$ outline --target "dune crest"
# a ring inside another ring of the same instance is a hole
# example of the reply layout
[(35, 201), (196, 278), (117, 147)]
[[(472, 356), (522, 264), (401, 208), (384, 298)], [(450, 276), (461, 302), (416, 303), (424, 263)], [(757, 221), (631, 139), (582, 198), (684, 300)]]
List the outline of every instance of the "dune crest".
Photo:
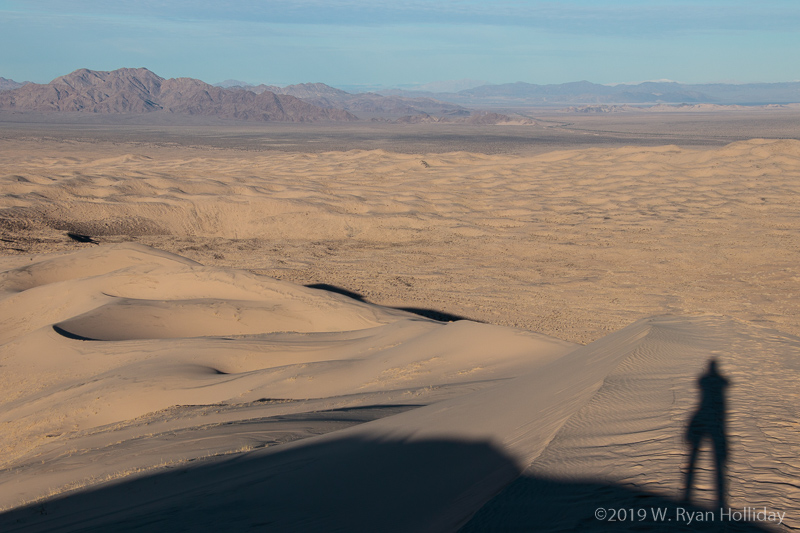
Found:
[[(134, 244), (91, 247), (75, 253), (31, 258), (28, 264), (1, 272), (0, 283), (3, 323), (0, 353), (3, 363), (3, 454), (5, 467), (49, 449), (63, 449), (63, 441), (97, 432), (115, 432), (138, 418), (182, 405), (234, 405), (259, 406), (263, 398), (277, 398), (294, 411), (298, 402), (330, 407), (361, 405), (379, 396), (413, 404), (460, 390), (481, 388), (514, 375), (534, 362), (546, 362), (572, 349), (573, 344), (541, 335), (470, 322), (442, 323), (401, 311), (371, 305), (335, 293), (303, 287), (246, 272), (203, 266), (175, 255)], [(3, 492), (14, 501), (26, 498), (26, 492)], [(486, 351), (493, 342), (503, 349)]]
[[(729, 453), (721, 471), (730, 505), (786, 512), (785, 528), (800, 528), (796, 480), (799, 474), (795, 383), (800, 379), (797, 271), (800, 141), (753, 139), (717, 148), (690, 149), (683, 146), (593, 148), (532, 155), (493, 155), (462, 152), (402, 154), (385, 149), (306, 153), (124, 142), (14, 138), (8, 135), (0, 152), (0, 488), (0, 531), (134, 530), (138, 529), (366, 531), (609, 530), (592, 512), (598, 507), (712, 509), (716, 493), (712, 455), (700, 446), (694, 477), (686, 476), (691, 435), (712, 436), (708, 427), (693, 425), (708, 394), (701, 381), (713, 366), (725, 390), (712, 442), (725, 442)], [(681, 501), (685, 479), (692, 479), (692, 503)], [(746, 523), (742, 531), (767, 531), (770, 524)]]
[(248, 269), (301, 284), (327, 283), (355, 292), (374, 302), (401, 307), (433, 307), (485, 322), (523, 328), (582, 343), (593, 341), (640, 318), (665, 313), (727, 315), (800, 335), (800, 305), (786, 288), (794, 282), (798, 241), (797, 199), (800, 194), (800, 140), (751, 139), (712, 149), (689, 149), (673, 145), (560, 151), (531, 156), (464, 153), (400, 154), (384, 150), (315, 153), (257, 152), (81, 143), (67, 146), (19, 140), (0, 152), (0, 246), (9, 253), (36, 253), (77, 247), (65, 234), (77, 233), (105, 243), (135, 240), (200, 262)]
[[(164, 531), (176, 525), (244, 529), (267, 520), (274, 527), (321, 531), (346, 525), (353, 530), (421, 531), (479, 530), (532, 520), (525, 498), (545, 498), (556, 512), (574, 504), (543, 488), (577, 479), (599, 479), (625, 494), (650, 494), (676, 506), (684, 447), (681, 436), (697, 397), (696, 380), (710, 357), (718, 357), (732, 384), (729, 405), (731, 460), (728, 471), (731, 504), (769, 506), (797, 512), (797, 498), (775, 489), (792, 482), (800, 467), (790, 456), (798, 435), (786, 421), (797, 419), (797, 407), (785, 395), (800, 376), (796, 337), (718, 317), (648, 318), (583, 347), (539, 334), (467, 321), (443, 323), (324, 291), (235, 270), (211, 267), (138, 244), (93, 246), (73, 253), (28, 257), (27, 263), (4, 267), (1, 277), (4, 340), (0, 344), (2, 452), (0, 523), (6, 531), (68, 531), (74, 524), (89, 523), (98, 528), (134, 527), (156, 518)], [(309, 509), (303, 498), (331, 502)], [(707, 501), (703, 475), (698, 506)], [(601, 503), (604, 489), (587, 494)], [(584, 520), (567, 512), (567, 520)]]

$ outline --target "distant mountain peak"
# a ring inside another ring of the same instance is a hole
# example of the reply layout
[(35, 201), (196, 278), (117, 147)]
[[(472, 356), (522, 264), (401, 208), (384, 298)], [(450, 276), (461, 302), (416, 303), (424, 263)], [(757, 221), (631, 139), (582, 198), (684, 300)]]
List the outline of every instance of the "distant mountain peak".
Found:
[(5, 77), (0, 77), (0, 91), (4, 91), (13, 90), (23, 86), (31, 82), (26, 82), (28, 81), (22, 82), (17, 82), (11, 79), (3, 78)]
[(350, 96), (350, 93), (335, 88), (320, 82), (306, 83), (290, 85), (283, 88), (281, 94), (290, 94), (299, 98), (326, 97), (337, 97)]
[(74, 71), (66, 75), (56, 78), (49, 83), (52, 84), (63, 83), (72, 86), (82, 86), (101, 85), (112, 80), (121, 79), (137, 79), (162, 81), (165, 80), (148, 69), (144, 68), (122, 68), (111, 71), (96, 71), (83, 68)]
[(609, 83), (604, 85), (612, 87), (616, 87), (621, 85), (625, 85), (632, 86), (639, 85), (645, 83), (663, 83), (680, 84), (681, 82), (665, 78), (662, 79), (646, 80), (643, 81), (631, 82)]
[(420, 91), (453, 93), (462, 91), (485, 85), (491, 85), (491, 83), (487, 81), (468, 79), (461, 79), (459, 80), (447, 80), (431, 82), (415, 87), (414, 90)]
[(241, 88), (248, 88), (255, 87), (258, 85), (238, 80), (233, 79), (229, 79), (224, 81), (212, 84), (216, 87), (227, 88), (232, 88), (236, 87)]

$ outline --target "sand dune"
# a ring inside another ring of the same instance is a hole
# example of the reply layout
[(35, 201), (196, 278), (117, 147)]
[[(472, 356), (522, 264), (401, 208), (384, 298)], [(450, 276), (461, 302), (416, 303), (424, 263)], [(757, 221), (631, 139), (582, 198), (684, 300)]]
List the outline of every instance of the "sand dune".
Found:
[[(557, 480), (580, 486), (589, 500), (605, 506), (608, 488), (647, 496), (667, 506), (677, 507), (685, 452), (682, 434), (697, 397), (695, 381), (710, 357), (717, 356), (732, 385), (729, 402), (731, 460), (728, 471), (731, 505), (763, 505), (787, 512), (786, 525), (799, 527), (794, 480), (800, 472), (792, 451), (797, 446), (795, 384), (800, 375), (797, 337), (717, 317), (645, 319), (589, 345), (580, 346), (531, 332), (466, 321), (446, 323), (245, 272), (203, 265), (134, 243), (92, 247), (72, 253), (9, 259), (0, 281), (3, 292), (2, 396), (2, 507), (16, 510), (0, 515), (3, 531), (70, 531), (78, 527), (121, 530), (154, 527), (158, 530), (266, 527), (270, 530), (447, 531), (464, 526), (473, 531), (531, 524), (530, 504), (551, 506), (555, 526), (602, 528), (608, 525), (565, 510), (575, 504), (558, 491), (544, 490)], [(713, 491), (705, 473), (700, 476), (698, 503), (709, 505)], [(585, 480), (606, 483), (602, 491)]]
[[(674, 146), (560, 151), (530, 157), (465, 153), (406, 155), (377, 150), (313, 154), (32, 141), (4, 141), (0, 164), (0, 442), (0, 531), (151, 530), (385, 531), (610, 530), (594, 513), (597, 507), (702, 511), (714, 507), (715, 488), (710, 453), (701, 453), (692, 504), (680, 500), (688, 452), (685, 436), (699, 399), (698, 379), (715, 357), (729, 385), (724, 411), (729, 457), (725, 472), (730, 507), (762, 507), (785, 514), (781, 524), (750, 520), (733, 525), (744, 531), (800, 529), (797, 382), (800, 377), (797, 272), (800, 142), (753, 140), (701, 151)], [(675, 525), (652, 520), (614, 524), (613, 529), (675, 530)], [(69, 239), (66, 231), (91, 236), (101, 245)], [(450, 313), (484, 321), (436, 321)]]
[(586, 344), (641, 318), (662, 313), (728, 315), (800, 335), (800, 310), (794, 289), (797, 273), (800, 142), (785, 140), (751, 140), (716, 149), (687, 149), (674, 146), (560, 151), (530, 157), (463, 153), (408, 155), (378, 150), (322, 153), (249, 152), (109, 144), (9, 142), (1, 157), (0, 244), (14, 254), (77, 248), (64, 234), (66, 230), (92, 236), (104, 243), (134, 240), (209, 264), (242, 268), (303, 284), (324, 283), (341, 287), (384, 305), (433, 308), (486, 322), (519, 327)]
[[(3, 273), (3, 385), (4, 467), (46, 451), (70, 449), (66, 441), (90, 433), (97, 447), (99, 431), (116, 444), (120, 430), (137, 419), (181, 405), (233, 404), (250, 406), (264, 404), (271, 417), (297, 411), (297, 403), (311, 401), (316, 410), (385, 403), (384, 395), (393, 403), (414, 404), (467, 389), (474, 390), (516, 375), (531, 365), (542, 364), (572, 349), (572, 344), (540, 335), (477, 323), (441, 323), (400, 311), (380, 308), (325, 291), (310, 289), (244, 272), (204, 267), (185, 259), (138, 245), (127, 244), (93, 248), (53, 258), (44, 257)], [(41, 495), (42, 477), (36, 476), (39, 493), (5, 489), (3, 506)], [(254, 417), (260, 409), (244, 409)]]

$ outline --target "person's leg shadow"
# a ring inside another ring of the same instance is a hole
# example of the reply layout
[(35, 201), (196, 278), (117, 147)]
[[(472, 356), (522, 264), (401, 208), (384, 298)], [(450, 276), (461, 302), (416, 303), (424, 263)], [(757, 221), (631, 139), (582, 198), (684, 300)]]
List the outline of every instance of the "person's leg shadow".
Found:
[(690, 502), (693, 487), (699, 449), (704, 439), (708, 438), (711, 442), (713, 449), (715, 464), (717, 503), (720, 508), (726, 507), (726, 467), (727, 455), (726, 412), (726, 390), (731, 382), (719, 373), (716, 359), (712, 358), (709, 362), (707, 370), (698, 380), (701, 396), (699, 405), (689, 422), (685, 436), (690, 448), (688, 467), (686, 471), (683, 498), (686, 503)]

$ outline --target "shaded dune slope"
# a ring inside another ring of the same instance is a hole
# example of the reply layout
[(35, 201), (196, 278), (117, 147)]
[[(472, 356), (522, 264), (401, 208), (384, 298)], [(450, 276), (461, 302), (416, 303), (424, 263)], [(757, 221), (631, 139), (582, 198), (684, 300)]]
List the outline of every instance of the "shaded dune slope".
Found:
[[(0, 355), (3, 367), (3, 457), (5, 466), (78, 447), (71, 442), (100, 433), (116, 444), (123, 427), (131, 440), (152, 433), (149, 419), (163, 417), (166, 428), (207, 426), (214, 417), (177, 406), (217, 406), (224, 417), (241, 412), (246, 419), (300, 412), (378, 404), (418, 404), (480, 388), (517, 375), (532, 364), (543, 364), (574, 348), (573, 344), (541, 335), (470, 322), (442, 323), (398, 310), (382, 308), (329, 292), (307, 288), (240, 271), (205, 267), (179, 257), (139, 245), (122, 244), (37, 259), (0, 274), (0, 315), (3, 321)], [(46, 474), (38, 475), (29, 494), (22, 486), (4, 492), (3, 506), (39, 495)], [(54, 474), (47, 490), (65, 486), (91, 474), (76, 467), (69, 475)], [(200, 447), (195, 453), (203, 455), (232, 451), (224, 442), (221, 449)]]

